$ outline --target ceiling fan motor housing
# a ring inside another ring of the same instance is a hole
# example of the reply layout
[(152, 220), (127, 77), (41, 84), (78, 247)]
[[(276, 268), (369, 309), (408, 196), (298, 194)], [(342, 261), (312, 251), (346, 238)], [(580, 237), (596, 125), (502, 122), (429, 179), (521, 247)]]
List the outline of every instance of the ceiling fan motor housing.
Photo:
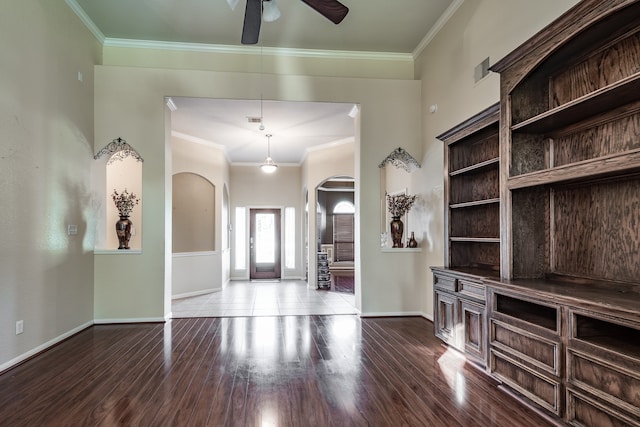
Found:
[[(244, 21), (241, 40), (242, 44), (257, 44), (259, 38), (261, 23), (263, 19), (267, 22), (275, 21), (280, 16), (280, 12), (275, 4), (275, 0), (247, 0), (246, 4)], [(345, 18), (349, 11), (348, 7), (336, 0), (301, 0), (306, 4), (328, 19), (335, 24), (339, 24)]]

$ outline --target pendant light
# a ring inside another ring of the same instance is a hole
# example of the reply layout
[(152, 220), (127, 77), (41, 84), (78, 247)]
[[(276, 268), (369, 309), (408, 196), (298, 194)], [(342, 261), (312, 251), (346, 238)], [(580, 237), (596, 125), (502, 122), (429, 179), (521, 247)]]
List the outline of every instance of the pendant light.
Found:
[(278, 166), (273, 160), (270, 155), (270, 139), (272, 136), (271, 134), (267, 134), (266, 136), (268, 140), (268, 147), (267, 156), (264, 162), (260, 167), (263, 172), (269, 174), (273, 173), (277, 170)]

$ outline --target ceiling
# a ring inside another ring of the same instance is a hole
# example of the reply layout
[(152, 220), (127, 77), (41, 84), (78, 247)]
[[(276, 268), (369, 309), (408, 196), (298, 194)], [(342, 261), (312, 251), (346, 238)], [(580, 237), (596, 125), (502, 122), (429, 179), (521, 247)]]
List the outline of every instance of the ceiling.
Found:
[[(349, 113), (354, 106), (349, 104), (293, 103), (263, 100), (264, 132), (258, 129), (259, 124), (248, 122), (247, 117), (260, 117), (260, 101), (172, 98), (178, 109), (172, 113), (172, 131), (180, 137), (223, 147), (231, 163), (261, 163), (266, 155), (267, 133), (271, 134), (271, 155), (277, 163), (300, 164), (309, 148), (337, 144), (354, 138), (354, 125)], [(320, 51), (324, 54), (352, 52), (367, 52), (371, 54), (411, 56), (420, 50), (442, 21), (463, 0), (339, 0), (350, 9), (345, 19), (337, 26), (299, 0), (275, 0), (282, 16), (274, 22), (263, 22), (258, 46), (294, 51)], [(135, 44), (141, 42), (202, 44), (209, 48), (219, 46), (228, 49), (248, 49), (240, 43), (244, 16), (245, 0), (240, 0), (234, 10), (223, 0), (66, 0), (70, 7), (76, 11), (98, 38), (106, 44), (113, 41)]]
[(319, 147), (353, 141), (355, 128), (354, 121), (349, 115), (355, 105), (334, 103), (263, 101), (263, 117), (264, 131), (259, 130), (259, 123), (250, 123), (248, 118), (260, 118), (260, 100), (232, 100), (197, 98), (174, 98), (173, 101), (177, 107), (171, 118), (173, 135), (197, 142), (212, 143), (224, 149), (228, 158), (233, 164), (244, 163), (252, 164), (264, 162), (267, 152), (267, 134), (270, 134), (271, 157), (279, 164), (299, 164), (307, 151)]

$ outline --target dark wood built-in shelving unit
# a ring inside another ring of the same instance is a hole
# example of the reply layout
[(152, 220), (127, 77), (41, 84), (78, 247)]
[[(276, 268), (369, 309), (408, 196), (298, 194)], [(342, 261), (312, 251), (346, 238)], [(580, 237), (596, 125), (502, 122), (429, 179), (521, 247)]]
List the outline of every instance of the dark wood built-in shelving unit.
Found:
[(499, 275), (500, 223), (499, 142), (498, 133), (499, 105), (495, 104), (487, 109), (438, 137), (446, 144), (445, 155), (445, 202), (447, 207), (445, 217), (447, 231), (445, 267), (452, 269), (461, 268), (479, 269), (483, 275), (488, 274)]
[(499, 276), (500, 260), (500, 223), (499, 142), (498, 133), (499, 105), (495, 104), (461, 124), (437, 137), (445, 143), (445, 218), (447, 233), (445, 244), (446, 255), (445, 268), (433, 268), (435, 288), (435, 321), (436, 335), (463, 352), (473, 361), (483, 367), (487, 364), (486, 290), (481, 278), (485, 276)]
[(441, 136), (448, 148), (445, 152), (446, 246), (445, 267), (434, 267), (435, 326), (437, 335), (469, 355), (456, 332), (465, 328), (462, 312), (462, 282), (472, 283), (485, 294), (472, 297), (487, 328), (481, 344), (487, 373), (532, 406), (568, 424), (578, 426), (640, 426), (640, 0), (584, 0), (492, 67), (501, 80), (498, 146), (480, 136), (489, 135), (493, 126), (471, 119)]

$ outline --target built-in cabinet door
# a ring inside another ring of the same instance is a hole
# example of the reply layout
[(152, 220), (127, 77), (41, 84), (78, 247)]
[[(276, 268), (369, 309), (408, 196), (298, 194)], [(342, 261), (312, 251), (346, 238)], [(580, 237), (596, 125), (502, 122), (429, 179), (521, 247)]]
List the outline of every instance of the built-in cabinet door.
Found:
[(484, 305), (461, 299), (459, 301), (459, 310), (462, 326), (461, 331), (464, 335), (461, 338), (465, 353), (474, 357), (484, 363), (486, 358), (486, 318), (486, 311)]
[(434, 323), (436, 336), (448, 343), (455, 346), (455, 330), (458, 318), (456, 297), (450, 294), (440, 292), (436, 290), (435, 295), (435, 321)]

